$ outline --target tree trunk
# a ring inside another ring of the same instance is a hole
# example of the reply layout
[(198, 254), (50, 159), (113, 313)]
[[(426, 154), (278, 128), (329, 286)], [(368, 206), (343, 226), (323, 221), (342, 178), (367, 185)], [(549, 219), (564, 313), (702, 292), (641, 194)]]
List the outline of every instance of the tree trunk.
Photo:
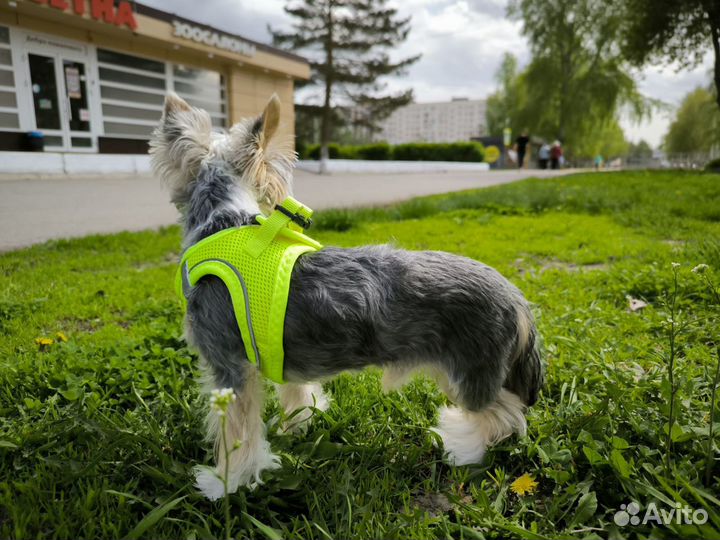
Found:
[(711, 17), (711, 23), (712, 40), (714, 52), (714, 80), (716, 95), (716, 101), (720, 109), (720, 24)]
[(319, 170), (320, 174), (327, 174), (329, 154), (328, 145), (330, 140), (332, 125), (332, 107), (331, 103), (333, 78), (333, 22), (332, 3), (328, 5), (327, 22), (327, 39), (325, 47), (326, 57), (325, 86), (325, 94), (322, 114), (320, 160), (320, 165)]

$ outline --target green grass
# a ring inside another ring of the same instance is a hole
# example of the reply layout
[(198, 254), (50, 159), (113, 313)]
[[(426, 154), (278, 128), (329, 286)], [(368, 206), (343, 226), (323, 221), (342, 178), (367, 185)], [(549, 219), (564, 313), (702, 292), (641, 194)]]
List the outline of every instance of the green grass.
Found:
[[(302, 436), (278, 434), (278, 406), (269, 399), (265, 416), (272, 445), (282, 456), (283, 466), (254, 491), (242, 490), (231, 497), (232, 533), (237, 538), (457, 538), (720, 537), (718, 438), (712, 441), (711, 479), (705, 482), (712, 380), (718, 360), (720, 309), (705, 280), (720, 286), (720, 175), (638, 172), (579, 175), (550, 180), (531, 180), (488, 189), (418, 199), (387, 208), (319, 213), (315, 236), (326, 244), (349, 246), (388, 241), (410, 249), (440, 249), (476, 258), (496, 267), (521, 288), (533, 304), (549, 362), (547, 381), (538, 404), (529, 411), (529, 436), (506, 440), (490, 451), (483, 465), (448, 468), (429, 430), (444, 399), (430, 382), (420, 378), (398, 393), (382, 395), (375, 369), (327, 383), (334, 404)], [(25, 250), (0, 255), (0, 538), (222, 538), (225, 525), (222, 504), (205, 501), (192, 487), (191, 466), (209, 462), (208, 446), (202, 442), (203, 405), (197, 394), (195, 357), (180, 338), (182, 314), (172, 286), (180, 238), (177, 227), (158, 231), (51, 242)], [(615, 526), (612, 515), (632, 499), (645, 507), (654, 500), (665, 510), (677, 502), (709, 512), (707, 525)], [(665, 367), (671, 354), (668, 298), (675, 286), (671, 262), (680, 262), (673, 352), (676, 399), (670, 468), (666, 464), (666, 435), (671, 391)], [(525, 472), (538, 481), (537, 493), (522, 497), (511, 492), (510, 483)], [(647, 301), (645, 310), (629, 312), (627, 296)], [(690, 272), (698, 262), (711, 265), (705, 277)], [(47, 347), (35, 342), (44, 336), (56, 340)]]

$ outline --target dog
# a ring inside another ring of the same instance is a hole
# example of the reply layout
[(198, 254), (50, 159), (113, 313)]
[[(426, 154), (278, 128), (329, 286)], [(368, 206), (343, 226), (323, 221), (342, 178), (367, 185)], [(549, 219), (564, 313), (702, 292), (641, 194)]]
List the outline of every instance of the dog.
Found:
[[(346, 249), (329, 247), (300, 256), (292, 271), (283, 335), (285, 384), (276, 386), (281, 406), (296, 427), (310, 418), (313, 409), (326, 410), (329, 402), (320, 383), (340, 373), (376, 366), (383, 370), (383, 391), (397, 390), (419, 372), (431, 377), (454, 405), (441, 408), (436, 431), (442, 439), (447, 460), (455, 466), (481, 462), (487, 447), (513, 434), (526, 432), (525, 410), (537, 400), (544, 376), (540, 341), (528, 302), (519, 290), (495, 270), (475, 260), (442, 252), (402, 250), (386, 245)], [(166, 98), (162, 118), (151, 139), (151, 160), (155, 174), (165, 180), (181, 216), (184, 249), (224, 229), (256, 224), (256, 216), (268, 212), (291, 193), (295, 154), (290, 140), (278, 136), (281, 103), (274, 95), (258, 118), (245, 119), (223, 133), (213, 131), (209, 115), (171, 93)], [(208, 414), (207, 434), (215, 449), (216, 469), (196, 469), (196, 485), (210, 500), (224, 497), (223, 476), (228, 474), (228, 492), (262, 482), (262, 472), (280, 468), (280, 458), (271, 451), (262, 417), (264, 382), (257, 367), (248, 361), (228, 290), (219, 278), (209, 275), (198, 282), (187, 299), (186, 340), (198, 353), (209, 380), (208, 389), (232, 388), (238, 397), (225, 413), (224, 434), (216, 414)], [(227, 461), (220, 449), (222, 440), (241, 441)]]

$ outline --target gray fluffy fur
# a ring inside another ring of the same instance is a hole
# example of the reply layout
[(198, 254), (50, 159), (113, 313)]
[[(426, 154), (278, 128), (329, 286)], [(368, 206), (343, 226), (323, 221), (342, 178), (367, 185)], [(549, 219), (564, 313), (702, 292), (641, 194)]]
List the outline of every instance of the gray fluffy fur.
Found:
[[(312, 406), (316, 397), (327, 403), (319, 386), (301, 383), (323, 380), (341, 372), (375, 365), (385, 369), (384, 387), (396, 388), (417, 368), (432, 375), (449, 398), (462, 407), (441, 409), (438, 431), (453, 463), (462, 464), (480, 461), (487, 446), (513, 433), (525, 433), (524, 407), (535, 403), (544, 376), (538, 337), (528, 304), (518, 289), (490, 267), (470, 259), (441, 252), (411, 252), (384, 245), (345, 249), (330, 247), (301, 256), (293, 269), (284, 329), (284, 379), (290, 383), (279, 390), (285, 407)], [(170, 94), (160, 124), (150, 145), (154, 170), (166, 180), (183, 219), (185, 248), (225, 228), (253, 224), (261, 209), (273, 208), (291, 190), (293, 153), (286, 145), (273, 145), (280, 118), (279, 101), (273, 96), (260, 118), (244, 120), (225, 134), (211, 133), (209, 115)], [(210, 498), (222, 497), (223, 487), (216, 478), (225, 466), (230, 472), (230, 488), (260, 480), (261, 471), (279, 467), (279, 461), (265, 440), (261, 415), (262, 391), (255, 368), (247, 359), (228, 290), (219, 278), (207, 276), (193, 287), (188, 296), (187, 335), (210, 370), (212, 387), (232, 387), (238, 395), (237, 403), (227, 416), (227, 432), (243, 444), (227, 465), (219, 450), (222, 438), (216, 418), (209, 416), (208, 433), (214, 440), (219, 469), (213, 473), (198, 471), (198, 487)]]
[[(411, 252), (387, 246), (374, 246), (348, 249), (328, 248), (301, 256), (293, 270), (284, 330), (285, 378), (292, 383), (325, 379), (342, 371), (362, 369), (368, 365), (413, 367), (436, 363), (459, 390), (458, 401), (467, 409), (475, 412), (494, 400), (502, 386), (519, 395), (527, 406), (535, 402), (542, 380), (542, 366), (534, 326), (528, 336), (519, 336), (518, 311), (531, 320), (528, 304), (518, 289), (491, 267), (470, 259), (441, 252)], [(248, 364), (230, 298), (223, 282), (216, 278), (207, 278), (194, 287), (188, 303), (188, 325), (195, 344), (216, 370), (220, 385), (241, 388)], [(216, 165), (204, 166), (197, 181), (192, 183), (186, 233), (197, 240), (228, 227), (254, 223), (254, 215), (229, 210), (214, 212), (231, 192), (232, 177)]]

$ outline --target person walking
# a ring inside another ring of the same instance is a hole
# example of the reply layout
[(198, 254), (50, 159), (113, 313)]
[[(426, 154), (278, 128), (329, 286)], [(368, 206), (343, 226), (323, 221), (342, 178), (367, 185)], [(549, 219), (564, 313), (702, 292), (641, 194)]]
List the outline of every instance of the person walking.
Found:
[(523, 130), (520, 136), (516, 139), (515, 143), (515, 147), (517, 154), (518, 160), (517, 158), (518, 168), (524, 168), (524, 161), (527, 149), (529, 145), (530, 139), (527, 130)]
[(540, 169), (546, 170), (548, 166), (550, 159), (550, 153), (551, 149), (549, 144), (547, 142), (543, 142), (539, 149), (538, 154), (538, 161)]
[(555, 140), (550, 150), (551, 169), (559, 169), (563, 155), (563, 150), (561, 144), (559, 140)]

